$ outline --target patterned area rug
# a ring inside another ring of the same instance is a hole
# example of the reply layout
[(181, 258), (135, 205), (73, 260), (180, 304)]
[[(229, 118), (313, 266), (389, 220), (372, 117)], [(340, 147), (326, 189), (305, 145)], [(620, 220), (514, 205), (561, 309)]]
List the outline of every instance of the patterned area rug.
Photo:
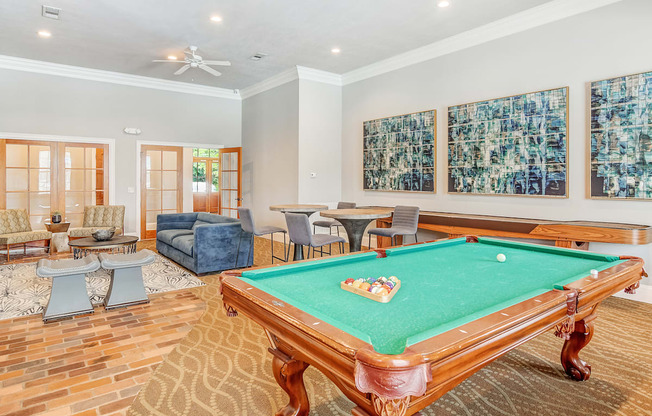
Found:
[[(0, 265), (0, 320), (22, 316), (41, 313), (49, 300), (51, 278), (41, 278), (36, 275), (36, 263), (20, 264)], [(182, 269), (169, 260), (157, 254), (154, 263), (143, 267), (143, 277), (145, 288), (148, 294), (158, 293), (201, 286), (205, 284), (191, 273)], [(86, 279), (89, 296), (93, 304), (101, 304), (108, 290), (110, 278), (109, 271), (100, 268), (95, 272), (88, 274)]]
[[(592, 365), (592, 376), (587, 382), (575, 382), (565, 375), (559, 358), (563, 342), (550, 332), (541, 335), (506, 354), (472, 376), (421, 412), (426, 416), (461, 415), (500, 415), (507, 416), (540, 415), (575, 416), (652, 415), (652, 347), (652, 305), (613, 297), (604, 301), (599, 308), (592, 342), (581, 352), (581, 357)], [(273, 415), (287, 403), (288, 397), (273, 378), (267, 338), (261, 327), (242, 315), (234, 318), (227, 318), (222, 307), (218, 276), (203, 276), (207, 285), (198, 289), (197, 294), (207, 303), (207, 310), (198, 323), (157, 369), (130, 408), (128, 416), (235, 416)], [(304, 376), (311, 407), (310, 416), (350, 415), (353, 405), (327, 377), (310, 366)], [(269, 264), (269, 243), (257, 238), (255, 264)]]

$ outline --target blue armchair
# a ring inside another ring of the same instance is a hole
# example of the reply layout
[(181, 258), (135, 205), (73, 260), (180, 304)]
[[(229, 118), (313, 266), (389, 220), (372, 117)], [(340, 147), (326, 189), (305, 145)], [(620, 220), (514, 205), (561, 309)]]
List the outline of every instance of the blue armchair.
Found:
[[(248, 256), (252, 239), (250, 235), (241, 230), (240, 220), (220, 215), (205, 213), (180, 213), (176, 214), (158, 214), (157, 222), (156, 247), (159, 253), (167, 257), (198, 274), (251, 266), (253, 259)], [(235, 256), (242, 233), (242, 239), (239, 256)], [(238, 257), (238, 264), (234, 263)]]

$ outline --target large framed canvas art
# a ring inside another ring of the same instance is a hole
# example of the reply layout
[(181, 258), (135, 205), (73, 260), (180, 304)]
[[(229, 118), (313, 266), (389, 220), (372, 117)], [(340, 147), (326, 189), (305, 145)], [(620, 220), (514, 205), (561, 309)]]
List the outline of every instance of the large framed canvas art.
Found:
[(626, 200), (652, 200), (652, 72), (637, 74), (591, 82), (590, 152), (589, 171), (589, 194), (591, 198)]
[(567, 169), (568, 109), (568, 88), (564, 87), (448, 107), (448, 192), (464, 194), (537, 196), (542, 197), (568, 197)]
[(436, 110), (426, 111), (367, 121), (363, 122), (363, 189), (379, 191), (434, 192), (436, 188), (435, 166), (436, 158)]

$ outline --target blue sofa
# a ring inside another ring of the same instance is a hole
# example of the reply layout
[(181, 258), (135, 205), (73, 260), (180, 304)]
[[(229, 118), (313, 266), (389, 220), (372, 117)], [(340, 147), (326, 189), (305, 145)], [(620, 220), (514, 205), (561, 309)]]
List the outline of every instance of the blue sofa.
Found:
[[(219, 271), (229, 269), (252, 266), (253, 257), (248, 259), (252, 238), (250, 233), (246, 233), (241, 229), (240, 220), (220, 215), (205, 213), (180, 213), (176, 214), (158, 214), (157, 222), (156, 247), (159, 253), (169, 258), (197, 274)], [(240, 253), (237, 266), (235, 263), (238, 245), (241, 234)]]

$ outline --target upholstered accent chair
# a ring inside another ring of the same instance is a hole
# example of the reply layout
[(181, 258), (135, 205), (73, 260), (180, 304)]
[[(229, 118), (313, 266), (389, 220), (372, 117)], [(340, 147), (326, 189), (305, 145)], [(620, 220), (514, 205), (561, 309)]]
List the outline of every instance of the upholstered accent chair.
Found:
[(90, 235), (99, 229), (108, 229), (112, 227), (116, 229), (115, 235), (123, 235), (124, 227), (125, 205), (97, 205), (95, 206), (86, 206), (84, 210), (83, 226), (69, 229), (69, 237), (71, 240), (85, 237), (90, 237)]
[(52, 233), (45, 230), (32, 230), (28, 214), (25, 209), (8, 209), (6, 210), (0, 210), (0, 248), (5, 248), (7, 253), (7, 262), (10, 258), (10, 250), (12, 246), (22, 245), (25, 253), (27, 244), (40, 241), (45, 241), (46, 245), (45, 250), (49, 251), (50, 244)]

